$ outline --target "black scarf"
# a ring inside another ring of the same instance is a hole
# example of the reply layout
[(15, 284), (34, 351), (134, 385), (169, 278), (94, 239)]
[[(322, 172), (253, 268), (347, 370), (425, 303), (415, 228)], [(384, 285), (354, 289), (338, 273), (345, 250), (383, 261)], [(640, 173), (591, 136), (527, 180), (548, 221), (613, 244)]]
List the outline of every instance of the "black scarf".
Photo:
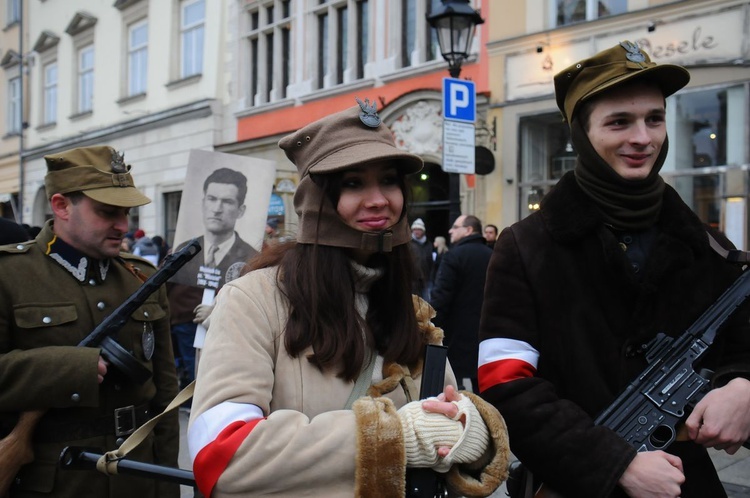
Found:
[(578, 119), (574, 119), (571, 124), (571, 140), (578, 154), (575, 175), (577, 182), (581, 188), (594, 202), (600, 211), (606, 223), (617, 229), (624, 230), (643, 231), (656, 224), (660, 214), (665, 183), (658, 173), (663, 165), (668, 151), (668, 141), (666, 137), (656, 161), (648, 176), (641, 180), (626, 180), (619, 176), (595, 151)]

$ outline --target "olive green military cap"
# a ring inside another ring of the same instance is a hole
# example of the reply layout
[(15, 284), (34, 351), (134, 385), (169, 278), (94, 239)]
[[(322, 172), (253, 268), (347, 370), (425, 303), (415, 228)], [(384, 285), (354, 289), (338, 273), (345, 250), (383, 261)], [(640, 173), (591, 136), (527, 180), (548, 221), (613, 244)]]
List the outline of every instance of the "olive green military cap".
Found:
[(650, 57), (635, 43), (624, 41), (617, 45), (600, 52), (590, 58), (579, 61), (555, 75), (554, 82), (557, 104), (567, 122), (571, 121), (580, 103), (616, 86), (633, 80), (643, 78), (658, 85), (665, 98), (683, 88), (690, 80), (690, 73), (681, 66), (669, 64), (657, 64), (651, 61)]
[(396, 147), (392, 133), (376, 113), (376, 103), (370, 104), (368, 98), (363, 102), (357, 98), (358, 105), (318, 120), (281, 139), (279, 145), (297, 168), (301, 178), (310, 173), (329, 173), (345, 169), (357, 165), (365, 165), (378, 161), (392, 162), (409, 174), (418, 171), (424, 166), (421, 158)]
[(130, 172), (131, 166), (124, 163), (124, 154), (108, 146), (93, 146), (72, 149), (60, 153), (44, 156), (48, 171), (45, 177), (45, 186), (48, 198), (57, 193), (63, 194), (80, 191), (88, 197), (102, 203), (122, 207), (138, 207), (152, 202), (136, 188)]

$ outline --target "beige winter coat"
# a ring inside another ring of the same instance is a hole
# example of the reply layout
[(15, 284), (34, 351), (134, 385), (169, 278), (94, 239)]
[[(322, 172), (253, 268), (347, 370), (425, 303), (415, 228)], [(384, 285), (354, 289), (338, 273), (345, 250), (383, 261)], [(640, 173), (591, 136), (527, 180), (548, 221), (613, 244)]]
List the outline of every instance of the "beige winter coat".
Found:
[[(401, 427), (396, 410), (407, 402), (406, 388), (410, 386), (418, 398), (420, 375), (394, 364), (375, 369), (369, 396), (359, 399), (350, 410), (344, 408), (355, 384), (336, 377), (335, 372), (322, 373), (302, 355), (292, 359), (283, 347), (283, 332), (288, 313), (288, 303), (278, 288), (275, 267), (252, 272), (226, 285), (219, 294), (202, 355), (189, 428), (190, 449), (192, 458), (206, 443), (205, 435), (219, 406), (243, 409), (247, 404), (259, 407), (263, 417), (243, 438), (219, 475), (211, 497), (239, 496), (404, 497), (405, 462)], [(473, 397), (494, 439), (480, 481), (461, 474), (455, 465), (449, 474), (449, 482), (455, 490), (467, 496), (488, 494), (505, 479), (508, 453), (504, 422), (494, 408)], [(440, 343), (443, 332), (428, 321), (435, 314), (427, 303), (415, 298), (419, 321), (427, 342)], [(359, 266), (362, 279), (357, 285), (360, 312), (366, 309), (365, 293), (376, 276)], [(455, 386), (455, 379), (448, 365), (445, 382)], [(203, 473), (196, 465), (196, 477), (200, 480)]]

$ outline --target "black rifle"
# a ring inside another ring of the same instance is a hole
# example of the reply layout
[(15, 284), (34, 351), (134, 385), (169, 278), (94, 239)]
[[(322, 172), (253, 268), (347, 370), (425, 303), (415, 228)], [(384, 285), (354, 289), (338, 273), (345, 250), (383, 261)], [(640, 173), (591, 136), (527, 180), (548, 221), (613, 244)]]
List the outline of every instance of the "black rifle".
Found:
[(670, 445), (676, 439), (676, 426), (705, 395), (710, 389), (710, 379), (695, 371), (694, 367), (704, 356), (714, 341), (718, 331), (739, 306), (750, 296), (750, 271), (745, 271), (681, 336), (673, 338), (660, 333), (646, 345), (648, 366), (595, 420), (596, 424), (610, 428), (639, 451), (661, 450)]
[(150, 377), (152, 373), (112, 338), (121, 329), (131, 316), (146, 300), (149, 296), (155, 292), (173, 276), (183, 266), (202, 249), (197, 239), (193, 239), (180, 250), (166, 257), (159, 269), (152, 275), (116, 309), (106, 318), (85, 338), (77, 345), (81, 347), (101, 347), (101, 355), (121, 373), (129, 379), (143, 385)]
[[(445, 369), (447, 354), (447, 347), (439, 345), (427, 345), (425, 355), (419, 396), (423, 399), (438, 395), (443, 392), (445, 384)], [(429, 468), (408, 468), (406, 476), (406, 498), (436, 498), (445, 496), (445, 484), (442, 475)]]

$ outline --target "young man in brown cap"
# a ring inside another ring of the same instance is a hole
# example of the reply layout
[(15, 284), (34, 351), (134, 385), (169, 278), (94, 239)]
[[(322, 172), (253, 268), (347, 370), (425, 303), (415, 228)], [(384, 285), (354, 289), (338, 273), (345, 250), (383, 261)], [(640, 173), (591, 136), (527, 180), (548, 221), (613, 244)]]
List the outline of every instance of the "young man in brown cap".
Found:
[[(62, 449), (70, 445), (110, 450), (116, 448), (136, 427), (164, 409), (178, 391), (170, 336), (167, 298), (164, 288), (149, 297), (142, 307), (132, 314), (114, 339), (153, 375), (143, 385), (128, 379), (102, 359), (99, 348), (76, 346), (156, 270), (144, 260), (119, 251), (121, 242), (128, 229), (127, 217), (130, 209), (151, 202), (137, 190), (122, 154), (107, 146), (97, 146), (74, 149), (45, 157), (48, 172), (44, 180), (53, 216), (34, 241), (0, 247), (0, 393), (0, 436), (5, 436), (14, 426), (20, 412), (43, 409), (46, 413), (34, 430), (33, 461), (23, 466), (16, 479), (13, 497), (177, 497), (178, 485), (124, 476), (109, 477), (94, 472), (60, 471), (56, 465)], [(177, 412), (155, 428), (154, 437), (129, 455), (135, 460), (176, 467), (179, 439)]]
[(638, 451), (611, 430), (594, 424), (594, 419), (647, 366), (645, 345), (661, 331), (672, 337), (681, 335), (741, 273), (739, 268), (730, 264), (709, 246), (706, 230), (728, 247), (730, 243), (713, 230), (708, 229), (658, 174), (667, 154), (665, 99), (688, 83), (690, 74), (680, 66), (655, 64), (635, 44), (624, 42), (566, 69), (554, 77), (557, 103), (571, 129), (571, 137), (579, 158), (574, 172), (567, 173), (541, 203), (540, 210), (500, 233), (489, 268), (480, 328), (479, 383), (482, 396), (497, 406), (507, 419), (513, 453), (542, 481), (566, 497), (717, 497), (726, 496), (704, 446), (735, 453), (750, 434), (750, 336), (747, 305), (741, 308), (718, 336), (702, 366), (714, 370), (712, 389), (685, 420), (686, 433), (664, 451)]

